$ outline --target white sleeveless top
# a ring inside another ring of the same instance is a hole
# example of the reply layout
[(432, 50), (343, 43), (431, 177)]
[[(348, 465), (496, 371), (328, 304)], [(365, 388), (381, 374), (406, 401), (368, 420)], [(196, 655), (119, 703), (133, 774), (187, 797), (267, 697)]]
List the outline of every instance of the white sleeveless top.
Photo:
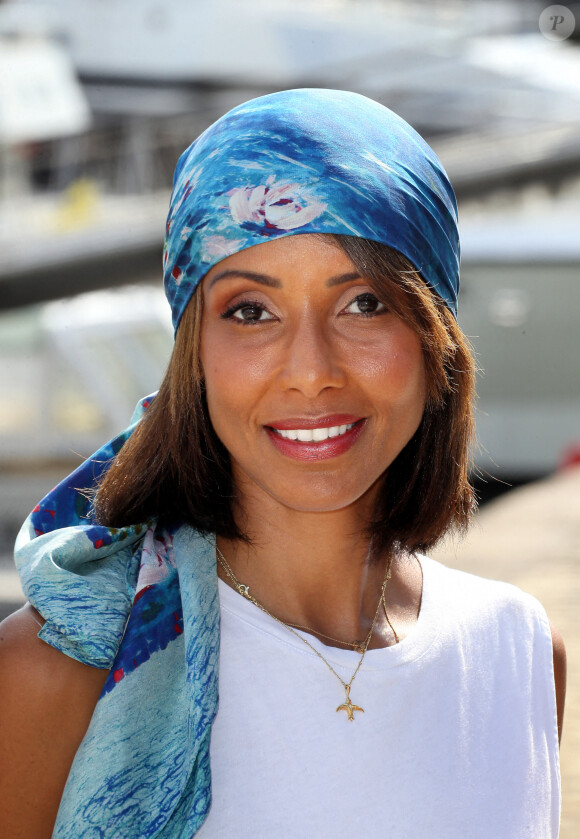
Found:
[[(368, 651), (352, 687), (352, 701), (365, 709), (350, 723), (345, 712), (335, 710), (344, 700), (344, 688), (318, 657), (290, 632), (220, 581), (221, 623), (219, 707), (211, 738), (213, 808), (197, 836), (203, 839), (319, 839), (375, 839), (557, 839), (559, 826), (560, 788), (556, 709), (550, 628), (543, 608), (533, 597), (508, 584), (485, 580), (419, 557), (423, 571), (423, 597), (417, 625), (397, 646)], [(313, 636), (306, 636), (348, 683), (360, 656), (355, 651), (326, 647)]]

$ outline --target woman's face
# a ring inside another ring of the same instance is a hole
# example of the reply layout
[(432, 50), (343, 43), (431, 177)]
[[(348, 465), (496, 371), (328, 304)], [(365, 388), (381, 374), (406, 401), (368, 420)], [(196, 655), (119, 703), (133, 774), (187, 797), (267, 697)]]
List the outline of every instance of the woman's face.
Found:
[(288, 508), (307, 511), (328, 511), (344, 508), (365, 496), (418, 429), (425, 405), (425, 375), (420, 341), (412, 329), (380, 303), (352, 262), (336, 244), (317, 235), (303, 234), (272, 240), (234, 254), (212, 268), (203, 281), (204, 306), (201, 339), (201, 357), (210, 416), (217, 435), (230, 453), (234, 482), (242, 500), (247, 493), (269, 496)]

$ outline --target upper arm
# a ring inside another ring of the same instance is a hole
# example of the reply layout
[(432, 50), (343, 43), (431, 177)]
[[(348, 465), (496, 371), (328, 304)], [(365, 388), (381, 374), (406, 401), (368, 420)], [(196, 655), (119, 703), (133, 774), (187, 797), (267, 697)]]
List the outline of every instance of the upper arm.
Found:
[(37, 638), (39, 615), (28, 605), (0, 623), (0, 723), (2, 730), (0, 741), (0, 770), (3, 804), (0, 810), (0, 835), (30, 839), (50, 839), (63, 790), (73, 759), (87, 728), (108, 672), (91, 668), (72, 659)]
[(567, 660), (565, 646), (561, 635), (551, 622), (550, 624), (552, 639), (554, 673), (556, 696), (559, 740), (561, 740), (563, 722), (566, 688)]

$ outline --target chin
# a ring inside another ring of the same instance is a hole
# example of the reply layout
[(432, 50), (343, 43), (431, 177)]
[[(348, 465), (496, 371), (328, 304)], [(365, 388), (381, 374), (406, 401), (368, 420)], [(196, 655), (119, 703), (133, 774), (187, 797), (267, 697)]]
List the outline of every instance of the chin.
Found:
[(374, 501), (380, 481), (380, 476), (370, 487), (366, 482), (362, 485), (347, 486), (334, 475), (328, 482), (316, 480), (311, 476), (306, 487), (295, 483), (292, 488), (278, 489), (262, 485), (262, 489), (275, 501), (290, 510), (303, 513), (329, 513), (343, 510), (356, 505), (371, 505)]

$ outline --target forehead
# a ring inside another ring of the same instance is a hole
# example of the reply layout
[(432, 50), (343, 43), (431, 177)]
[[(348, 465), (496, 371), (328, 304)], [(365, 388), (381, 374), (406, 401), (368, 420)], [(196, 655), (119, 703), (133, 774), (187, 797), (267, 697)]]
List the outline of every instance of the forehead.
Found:
[(279, 280), (290, 277), (314, 278), (323, 275), (329, 277), (347, 272), (356, 273), (356, 268), (342, 248), (329, 236), (321, 234), (303, 234), (279, 238), (250, 247), (223, 259), (210, 270), (204, 280), (204, 286), (207, 291), (221, 276), (230, 272), (245, 271), (258, 273)]

